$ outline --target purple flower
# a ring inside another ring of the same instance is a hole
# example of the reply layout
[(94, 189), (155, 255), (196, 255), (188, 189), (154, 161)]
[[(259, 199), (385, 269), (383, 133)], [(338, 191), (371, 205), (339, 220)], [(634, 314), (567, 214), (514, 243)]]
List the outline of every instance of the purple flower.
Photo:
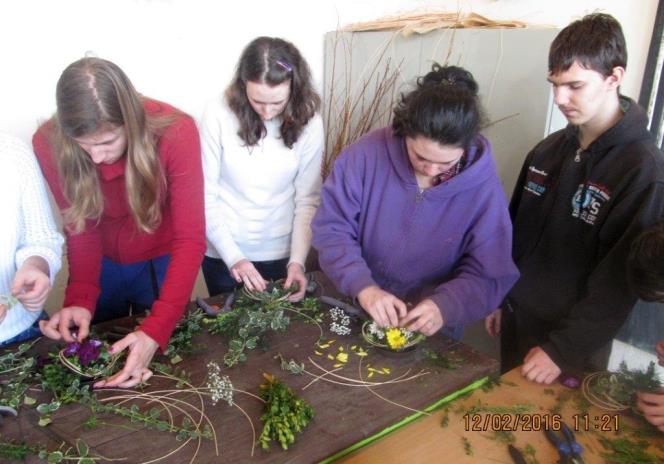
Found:
[(81, 344), (77, 342), (72, 342), (67, 345), (64, 351), (64, 355), (68, 357), (73, 356), (77, 354), (81, 346)]
[(569, 388), (574, 389), (579, 388), (580, 384), (581, 384), (578, 378), (575, 377), (570, 375), (566, 375), (568, 376), (565, 376), (560, 379), (560, 383)]
[(80, 366), (86, 366), (95, 361), (99, 358), (101, 351), (102, 342), (98, 340), (88, 340), (79, 347), (78, 353), (78, 358)]

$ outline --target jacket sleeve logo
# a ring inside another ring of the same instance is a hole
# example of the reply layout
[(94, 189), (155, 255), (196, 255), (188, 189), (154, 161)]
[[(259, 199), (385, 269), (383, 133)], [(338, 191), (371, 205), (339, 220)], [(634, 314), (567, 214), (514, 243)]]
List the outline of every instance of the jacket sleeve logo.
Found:
[(548, 177), (548, 173), (542, 170), (538, 169), (531, 165), (528, 167), (528, 171), (526, 177), (526, 181), (524, 185), (524, 190), (533, 194), (537, 196), (542, 196), (546, 191), (549, 186)]

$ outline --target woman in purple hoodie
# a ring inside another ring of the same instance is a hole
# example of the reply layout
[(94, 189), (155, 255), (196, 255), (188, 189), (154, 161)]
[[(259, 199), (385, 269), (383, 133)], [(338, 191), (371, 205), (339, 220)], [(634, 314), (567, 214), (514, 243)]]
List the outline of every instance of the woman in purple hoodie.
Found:
[(445, 327), (450, 334), (460, 336), (463, 325), (483, 318), (496, 308), (519, 275), (511, 257), (512, 231), (504, 194), (496, 170), (489, 141), (478, 132), (483, 118), (475, 80), (468, 71), (455, 66), (444, 67), (434, 64), (432, 71), (417, 80), (417, 88), (402, 97), (394, 112), (392, 126), (370, 132), (341, 153), (321, 192), (321, 204), (312, 223), (314, 247), (318, 250), (321, 267), (340, 292), (357, 299), (364, 310), (381, 326), (402, 326), (429, 336)]

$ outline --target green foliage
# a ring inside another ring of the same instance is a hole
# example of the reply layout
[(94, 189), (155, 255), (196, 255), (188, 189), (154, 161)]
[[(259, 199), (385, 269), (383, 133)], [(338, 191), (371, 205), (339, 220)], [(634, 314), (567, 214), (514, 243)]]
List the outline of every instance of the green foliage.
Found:
[(506, 430), (494, 430), (494, 435), (490, 438), (504, 444), (513, 444), (517, 441), (514, 433)]
[(445, 407), (443, 411), (443, 414), (441, 420), (441, 427), (446, 428), (449, 424), (449, 412), (448, 407)]
[(491, 391), (502, 384), (500, 377), (490, 377), (487, 382), (484, 383), (481, 387), (482, 391), (486, 392), (490, 392)]
[(225, 364), (230, 367), (246, 360), (245, 350), (255, 349), (263, 340), (264, 335), (270, 331), (285, 331), (290, 323), (290, 318), (283, 313), (288, 308), (292, 308), (292, 304), (284, 299), (283, 291), (275, 288), (270, 292), (260, 292), (259, 299), (251, 298), (240, 293), (237, 298), (231, 311), (221, 313), (213, 319), (208, 319), (204, 322), (209, 325), (208, 331), (213, 334), (222, 334), (228, 338), (228, 350), (224, 357)]
[(27, 352), (35, 342), (20, 344), (15, 351), (6, 351), (0, 358), (0, 374), (2, 377), (0, 380), (0, 405), (7, 406), (17, 409), (25, 402), (25, 395), (29, 387), (29, 383), (34, 375), (36, 362), (34, 357), (29, 356)]
[(93, 464), (101, 458), (95, 455), (90, 455), (90, 448), (83, 440), (77, 439), (75, 447), (67, 446), (63, 443), (57, 450), (49, 450), (42, 446), (33, 446), (29, 445), (24, 442), (6, 441), (8, 442), (0, 441), (0, 458), (11, 460), (25, 460), (30, 456), (36, 456), (50, 464), (55, 464), (65, 462), (75, 462), (78, 464)]
[(143, 411), (136, 405), (126, 406), (110, 403), (91, 402), (90, 408), (94, 417), (88, 418), (85, 423), (89, 426), (95, 426), (98, 422), (97, 414), (112, 414), (129, 419), (130, 423), (139, 424), (148, 429), (155, 429), (162, 432), (166, 432), (175, 433), (178, 441), (201, 438), (212, 439), (213, 436), (212, 431), (207, 425), (200, 431), (196, 426), (188, 417), (184, 417), (180, 425), (161, 419), (162, 409), (154, 407), (147, 411)]
[(245, 290), (238, 292), (231, 311), (223, 312), (212, 319), (204, 319), (203, 323), (209, 326), (208, 331), (212, 334), (222, 334), (228, 339), (228, 350), (224, 357), (225, 364), (230, 367), (246, 360), (246, 350), (252, 350), (265, 344), (265, 336), (270, 332), (286, 331), (290, 324), (290, 319), (286, 312), (293, 314), (294, 318), (310, 323), (321, 323), (323, 313), (317, 298), (304, 298), (300, 303), (293, 303), (287, 300), (292, 289), (286, 290), (277, 283), (269, 285), (267, 290), (262, 292), (249, 292)]
[(621, 363), (619, 372), (612, 374), (599, 377), (598, 380), (589, 387), (593, 394), (600, 398), (607, 397), (621, 404), (626, 405), (634, 404), (637, 391), (652, 392), (658, 392), (662, 385), (656, 373), (654, 361), (650, 363), (646, 371), (634, 370), (628, 369), (626, 363)]
[(275, 358), (280, 359), (281, 365), (281, 369), (295, 375), (301, 375), (305, 371), (305, 367), (304, 363), (298, 363), (293, 359), (286, 361), (280, 353)]
[(260, 397), (266, 401), (264, 412), (260, 419), (264, 425), (259, 440), (262, 448), (268, 452), (271, 440), (276, 440), (285, 451), (295, 440), (295, 433), (300, 432), (306, 427), (314, 415), (312, 407), (292, 392), (292, 390), (271, 375), (263, 374), (267, 382), (260, 386)]
[(457, 369), (461, 364), (463, 360), (460, 356), (456, 355), (453, 351), (448, 353), (447, 355), (442, 354), (429, 349), (424, 349), (423, 353), (428, 361), (435, 367), (451, 370)]
[(34, 364), (34, 358), (26, 356), (27, 351), (34, 345), (39, 338), (30, 343), (24, 343), (19, 345), (16, 350), (8, 350), (0, 356), (0, 375), (20, 369), (25, 367), (26, 362), (29, 362), (31, 368)]
[(56, 400), (63, 404), (76, 403), (85, 403), (90, 400), (91, 394), (89, 385), (81, 385), (81, 380), (79, 376), (58, 362), (56, 355), (52, 355), (57, 362), (45, 365), (38, 377), (41, 381), (41, 385), (43, 390), (51, 392)]
[(174, 364), (173, 360), (180, 358), (184, 355), (191, 353), (196, 348), (192, 343), (193, 337), (202, 330), (203, 322), (205, 318), (205, 314), (200, 308), (185, 315), (176, 327), (163, 354), (169, 357)]
[(188, 384), (192, 384), (191, 378), (184, 368), (176, 366), (161, 363), (157, 362), (152, 362), (149, 367), (155, 372), (172, 377), (177, 379), (176, 388), (180, 388), (184, 387)]
[(470, 407), (466, 412), (468, 414), (492, 413), (493, 414), (522, 414), (532, 410), (536, 407), (532, 404), (528, 403), (518, 404), (511, 406), (490, 406), (487, 404), (483, 403), (478, 399), (476, 404)]
[(523, 451), (524, 456), (528, 464), (539, 464), (539, 462), (536, 457), (536, 449), (530, 444), (526, 444), (526, 445)]
[(473, 455), (473, 451), (472, 446), (469, 440), (464, 436), (463, 438), (462, 436), (462, 441), (465, 454), (469, 456), (471, 456)]
[(602, 445), (607, 451), (601, 453), (601, 455), (608, 463), (623, 464), (655, 464), (661, 461), (658, 457), (646, 451), (650, 443), (645, 440), (631, 440), (627, 438), (610, 439), (606, 437), (600, 436), (599, 440)]
[(39, 451), (34, 449), (36, 448), (28, 445), (24, 442), (6, 441), (0, 441), (0, 458), (10, 460), (24, 460), (30, 455), (35, 454)]

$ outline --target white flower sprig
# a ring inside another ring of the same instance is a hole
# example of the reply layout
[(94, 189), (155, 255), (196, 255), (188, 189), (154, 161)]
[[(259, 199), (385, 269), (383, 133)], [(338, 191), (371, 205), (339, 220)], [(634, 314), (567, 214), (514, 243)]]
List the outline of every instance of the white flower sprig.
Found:
[[(385, 337), (385, 332), (387, 328), (382, 328), (377, 325), (374, 320), (368, 326), (368, 332), (378, 340), (383, 340)], [(405, 338), (409, 341), (412, 339), (415, 333), (407, 329), (403, 328), (398, 328)]]
[(333, 322), (330, 325), (330, 331), (336, 334), (343, 336), (351, 334), (350, 323), (350, 318), (343, 310), (338, 307), (330, 308), (329, 314)]
[(233, 386), (228, 376), (220, 376), (220, 368), (218, 364), (214, 362), (210, 362), (207, 364), (208, 372), (206, 387), (210, 390), (213, 404), (216, 404), (219, 400), (223, 400), (227, 402), (229, 406), (233, 406)]
[(371, 322), (368, 327), (369, 334), (370, 334), (379, 340), (383, 340), (385, 337), (385, 331), (374, 322)]

